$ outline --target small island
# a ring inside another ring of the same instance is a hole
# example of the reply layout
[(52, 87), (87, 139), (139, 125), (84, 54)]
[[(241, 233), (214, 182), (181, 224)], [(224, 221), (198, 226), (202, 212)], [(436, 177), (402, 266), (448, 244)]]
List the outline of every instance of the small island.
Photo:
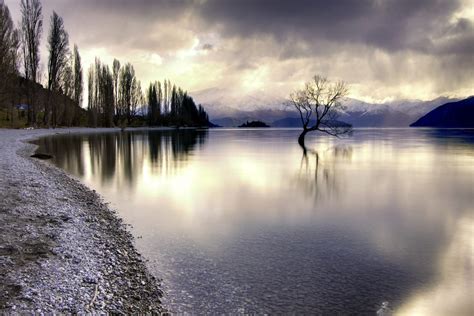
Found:
[(242, 128), (266, 128), (271, 127), (265, 123), (261, 121), (254, 121), (248, 122), (247, 120), (247, 122), (237, 127)]

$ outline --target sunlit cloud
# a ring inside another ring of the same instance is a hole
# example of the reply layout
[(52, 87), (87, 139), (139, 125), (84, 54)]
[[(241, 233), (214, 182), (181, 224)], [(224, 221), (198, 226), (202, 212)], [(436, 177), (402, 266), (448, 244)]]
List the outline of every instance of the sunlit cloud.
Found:
[(163, 64), (163, 59), (159, 54), (153, 53), (152, 54), (151, 53), (147, 59), (151, 62), (151, 63), (159, 66)]

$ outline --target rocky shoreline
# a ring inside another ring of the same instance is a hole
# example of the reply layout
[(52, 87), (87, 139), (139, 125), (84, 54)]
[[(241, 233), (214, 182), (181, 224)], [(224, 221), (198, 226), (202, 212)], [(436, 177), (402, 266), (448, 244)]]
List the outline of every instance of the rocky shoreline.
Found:
[(133, 243), (133, 236), (128, 232), (124, 223), (101, 199), (99, 195), (51, 164), (30, 157), (36, 146), (25, 141), (50, 134), (115, 131), (110, 129), (58, 129), (54, 130), (0, 130), (0, 248), (0, 313), (48, 313), (52, 312), (67, 313), (164, 313), (161, 303), (162, 292), (159, 281), (151, 275)]

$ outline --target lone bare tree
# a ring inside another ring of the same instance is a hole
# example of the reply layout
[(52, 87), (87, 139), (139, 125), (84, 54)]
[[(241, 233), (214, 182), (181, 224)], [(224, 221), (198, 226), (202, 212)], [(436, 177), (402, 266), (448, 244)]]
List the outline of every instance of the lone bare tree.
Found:
[(351, 131), (351, 126), (347, 124), (337, 121), (338, 114), (344, 108), (340, 102), (343, 97), (347, 95), (348, 89), (346, 85), (343, 81), (333, 82), (322, 76), (316, 75), (313, 79), (305, 84), (304, 88), (293, 92), (290, 96), (290, 102), (297, 110), (300, 116), (303, 130), (298, 139), (298, 142), (303, 149), (306, 150), (305, 143), (305, 137), (308, 132), (315, 131), (319, 131), (337, 137)]
[[(34, 82), (34, 83), (38, 82), (39, 72), (39, 64), (40, 58), (39, 49), (43, 23), (42, 8), (41, 2), (38, 0), (21, 0), (21, 36), (23, 59), (25, 78)], [(28, 110), (28, 124), (36, 124), (36, 103), (33, 95), (34, 91), (27, 91), (27, 96), (29, 105)]]

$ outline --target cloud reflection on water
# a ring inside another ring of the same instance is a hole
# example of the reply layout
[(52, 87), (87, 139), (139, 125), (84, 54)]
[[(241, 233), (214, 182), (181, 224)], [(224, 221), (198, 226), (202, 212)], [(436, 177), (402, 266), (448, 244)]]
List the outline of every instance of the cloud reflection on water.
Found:
[[(172, 305), (178, 312), (207, 307), (209, 312), (223, 311), (218, 303), (226, 298), (203, 290), (211, 285), (234, 297), (227, 305), (228, 311), (237, 311), (241, 307), (250, 312), (297, 310), (303, 312), (321, 311), (339, 312), (376, 310), (385, 299), (399, 313), (444, 311), (440, 305), (427, 305), (434, 297), (461, 312), (472, 309), (472, 305), (462, 293), (472, 294), (472, 232), (474, 196), (474, 148), (470, 131), (401, 130), (355, 130), (354, 137), (342, 140), (316, 136), (309, 141), (317, 151), (304, 156), (295, 141), (296, 130), (241, 130), (115, 133), (80, 136), (62, 136), (40, 140), (44, 150), (54, 153), (56, 164), (82, 179), (119, 208), (120, 212), (142, 237), (138, 246), (155, 264), (156, 273), (165, 277), (170, 287)], [(357, 301), (371, 306), (361, 306), (350, 302), (336, 309), (335, 305), (350, 299), (349, 289), (353, 287), (364, 293)], [(263, 293), (278, 288), (295, 288), (303, 282), (307, 288), (277, 293), (279, 306), (273, 298), (265, 298)], [(308, 300), (303, 304), (294, 297), (295, 292)], [(322, 304), (315, 295), (328, 301)]]

